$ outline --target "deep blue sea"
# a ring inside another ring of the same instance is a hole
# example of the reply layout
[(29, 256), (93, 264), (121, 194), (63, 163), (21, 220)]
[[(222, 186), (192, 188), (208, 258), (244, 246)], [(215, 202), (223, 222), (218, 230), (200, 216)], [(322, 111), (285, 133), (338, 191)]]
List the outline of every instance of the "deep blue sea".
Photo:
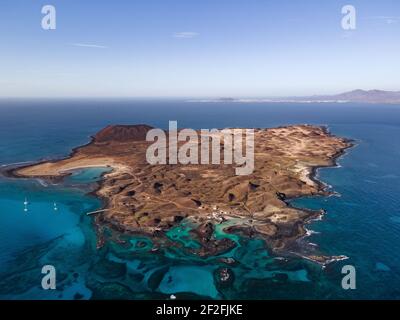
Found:
[[(1, 100), (0, 105), (0, 166), (16, 163), (63, 157), (69, 154), (72, 148), (88, 142), (91, 136), (108, 124), (147, 124), (167, 129), (169, 120), (177, 120), (179, 127), (202, 128), (246, 127), (267, 127), (302, 123), (327, 125), (332, 133), (355, 140), (356, 145), (338, 160), (340, 167), (321, 169), (318, 173), (320, 179), (330, 185), (341, 196), (298, 199), (291, 204), (312, 209), (325, 209), (327, 213), (322, 220), (307, 226), (314, 233), (307, 239), (317, 245), (322, 253), (330, 255), (346, 255), (350, 259), (330, 264), (325, 268), (300, 258), (283, 259), (272, 255), (261, 240), (234, 238), (239, 246), (223, 256), (234, 257), (238, 263), (230, 267), (234, 275), (234, 281), (229, 287), (220, 286), (215, 280), (214, 272), (223, 265), (218, 258), (201, 259), (167, 248), (156, 253), (150, 252), (151, 240), (143, 237), (129, 237), (130, 247), (124, 247), (111, 240), (100, 250), (96, 249), (96, 236), (91, 217), (84, 213), (101, 207), (101, 202), (89, 193), (94, 182), (99, 179), (104, 169), (98, 168), (77, 172), (63, 183), (52, 185), (40, 180), (17, 180), (0, 176), (0, 299), (167, 299), (172, 294), (180, 298), (251, 299), (400, 299), (400, 105), (333, 104), (200, 103), (168, 100), (164, 101), (114, 100)], [(57, 271), (57, 290), (43, 290), (41, 286), (41, 267), (46, 264), (54, 265)], [(354, 265), (357, 273), (355, 290), (343, 290), (341, 286), (341, 267), (347, 264)], [(187, 226), (183, 225), (180, 230), (171, 230), (169, 235), (184, 234)], [(186, 236), (181, 239), (184, 246), (193, 245)], [(218, 229), (216, 236), (223, 237), (227, 235)], [(134, 245), (139, 241), (146, 243), (145, 247)], [(28, 211), (23, 211), (26, 198)]]

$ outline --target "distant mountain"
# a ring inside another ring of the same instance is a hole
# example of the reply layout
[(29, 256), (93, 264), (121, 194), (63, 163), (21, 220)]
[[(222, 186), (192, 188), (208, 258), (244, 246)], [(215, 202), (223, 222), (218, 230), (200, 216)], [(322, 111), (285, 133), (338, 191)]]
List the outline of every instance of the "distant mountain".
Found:
[(314, 96), (310, 97), (296, 98), (300, 100), (315, 101), (319, 101), (350, 102), (376, 103), (394, 103), (392, 104), (400, 103), (400, 91), (394, 91), (372, 90), (363, 90), (360, 89), (347, 92), (336, 95)]

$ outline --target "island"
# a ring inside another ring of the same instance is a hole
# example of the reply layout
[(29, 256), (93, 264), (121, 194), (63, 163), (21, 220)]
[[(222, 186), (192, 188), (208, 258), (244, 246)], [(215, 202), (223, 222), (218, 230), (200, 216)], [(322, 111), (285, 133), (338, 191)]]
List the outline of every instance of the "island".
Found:
[(280, 97), (258, 98), (239, 98), (225, 97), (217, 99), (188, 100), (189, 102), (222, 103), (300, 103), (351, 103), (374, 104), (387, 104), (400, 105), (400, 91), (388, 91), (375, 89), (369, 90), (356, 89), (351, 91), (341, 93), (333, 95), (323, 95), (301, 96)]
[[(88, 144), (74, 149), (71, 155), (65, 159), (46, 161), (12, 169), (9, 173), (18, 178), (38, 178), (58, 181), (71, 174), (74, 170), (91, 167), (109, 167), (113, 170), (103, 175), (95, 194), (104, 200), (104, 207), (96, 214), (92, 215), (99, 234), (98, 246), (102, 245), (101, 231), (106, 227), (122, 234), (147, 235), (158, 245), (151, 250), (157, 251), (162, 245), (173, 245), (167, 241), (166, 233), (183, 223), (191, 223), (190, 235), (199, 244), (199, 248), (190, 248), (193, 254), (203, 257), (219, 255), (233, 248), (236, 244), (231, 237), (215, 236), (217, 227), (223, 225), (223, 234), (230, 235), (236, 234), (245, 237), (258, 237), (264, 239), (271, 252), (283, 255), (297, 254), (321, 264), (325, 264), (343, 256), (332, 257), (313, 251), (299, 249), (299, 240), (307, 235), (306, 224), (321, 217), (323, 210), (314, 211), (291, 206), (289, 200), (294, 198), (319, 195), (324, 196), (331, 194), (326, 185), (315, 178), (317, 168), (335, 166), (335, 160), (353, 145), (350, 140), (332, 135), (325, 127), (306, 125), (295, 125), (264, 129), (260, 128), (254, 129), (255, 168), (252, 174), (244, 176), (235, 175), (233, 165), (226, 164), (172, 165), (151, 165), (146, 160), (146, 150), (152, 142), (146, 141), (146, 134), (152, 127), (145, 125), (110, 125), (94, 135)], [(219, 147), (224, 148), (222, 141)]]

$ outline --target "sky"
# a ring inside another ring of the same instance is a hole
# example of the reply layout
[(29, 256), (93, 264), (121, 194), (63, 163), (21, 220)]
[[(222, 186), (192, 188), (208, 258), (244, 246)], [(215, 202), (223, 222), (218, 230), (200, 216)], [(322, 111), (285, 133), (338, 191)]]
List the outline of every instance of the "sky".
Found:
[[(166, 97), (262, 97), (325, 94), (333, 94), (360, 88), (367, 89), (400, 90), (400, 1), (396, 0), (155, 0), (45, 0), (0, 0), (0, 97), (139, 97), (159, 98)], [(341, 22), (343, 15), (341, 11), (344, 5), (353, 5), (356, 10), (356, 30), (343, 30)], [(43, 5), (53, 5), (56, 10), (56, 30), (42, 29)]]

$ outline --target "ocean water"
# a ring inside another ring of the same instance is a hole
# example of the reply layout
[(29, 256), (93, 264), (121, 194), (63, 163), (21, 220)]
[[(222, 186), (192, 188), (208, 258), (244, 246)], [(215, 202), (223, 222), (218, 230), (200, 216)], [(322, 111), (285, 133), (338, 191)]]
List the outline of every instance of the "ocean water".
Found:
[[(92, 135), (108, 124), (148, 124), (167, 129), (169, 120), (177, 120), (179, 127), (202, 128), (246, 127), (271, 127), (280, 125), (304, 123), (326, 125), (334, 134), (354, 139), (357, 145), (339, 159), (339, 167), (318, 170), (319, 178), (330, 186), (339, 196), (295, 199), (293, 205), (313, 209), (325, 209), (327, 213), (321, 221), (314, 222), (307, 227), (312, 233), (308, 240), (315, 244), (322, 253), (333, 255), (347, 255), (349, 259), (333, 263), (324, 268), (303, 259), (273, 256), (261, 239), (245, 239), (238, 236), (225, 234), (220, 226), (216, 231), (216, 237), (229, 237), (238, 244), (234, 249), (218, 257), (200, 258), (189, 253), (198, 244), (189, 237), (190, 224), (185, 222), (179, 228), (170, 230), (167, 236), (181, 244), (183, 249), (168, 247), (151, 253), (152, 240), (142, 236), (138, 237), (119, 236), (110, 230), (106, 230), (110, 238), (102, 249), (96, 249), (96, 233), (92, 218), (85, 213), (101, 207), (101, 201), (89, 194), (106, 168), (97, 168), (79, 171), (62, 183), (54, 185), (39, 180), (0, 178), (0, 299), (167, 299), (172, 293), (179, 298), (247, 299), (400, 299), (400, 293), (400, 174), (400, 106), (351, 104), (292, 104), (192, 103), (182, 101), (74, 100), (63, 101), (59, 100), (1, 100), (0, 105), (0, 166), (68, 156), (72, 148), (87, 143)], [(238, 262), (229, 266), (234, 280), (228, 285), (220, 285), (214, 274), (224, 265), (220, 257), (232, 257)], [(57, 290), (43, 290), (41, 267), (47, 264), (55, 265), (57, 272)], [(341, 268), (349, 263), (356, 268), (357, 290), (343, 290)], [(127, 241), (124, 245), (117, 242), (116, 237)], [(26, 197), (28, 212), (23, 211)]]

